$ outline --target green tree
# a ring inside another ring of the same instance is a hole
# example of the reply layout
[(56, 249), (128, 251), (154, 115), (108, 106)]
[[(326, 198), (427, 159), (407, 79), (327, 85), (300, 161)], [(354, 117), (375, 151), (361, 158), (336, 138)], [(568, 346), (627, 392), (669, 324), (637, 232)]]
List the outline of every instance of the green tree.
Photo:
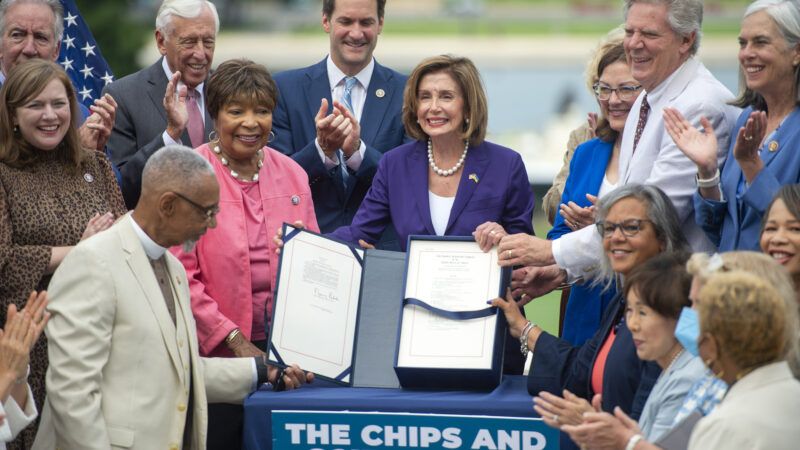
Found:
[(152, 31), (153, 26), (142, 23), (134, 18), (131, 13), (131, 2), (120, 0), (76, 0), (77, 6), (95, 38), (104, 57), (108, 63), (117, 79), (141, 69), (136, 60), (136, 56)]

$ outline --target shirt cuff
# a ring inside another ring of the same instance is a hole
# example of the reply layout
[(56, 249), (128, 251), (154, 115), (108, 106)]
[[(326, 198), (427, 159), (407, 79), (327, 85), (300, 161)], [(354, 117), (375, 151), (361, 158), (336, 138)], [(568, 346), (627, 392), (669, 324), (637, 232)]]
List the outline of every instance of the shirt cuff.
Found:
[(330, 170), (339, 165), (338, 158), (334, 160), (330, 158), (325, 154), (320, 145), (318, 139), (315, 138), (314, 143), (322, 162), (327, 170)]
[(590, 278), (599, 268), (599, 263), (602, 256), (602, 241), (594, 226), (587, 226), (582, 229), (566, 234), (553, 241), (552, 250), (555, 261), (559, 266), (567, 271), (569, 281), (571, 282), (581, 277), (585, 279)]
[(366, 149), (366, 146), (362, 140), (359, 147), (358, 151), (354, 152), (349, 158), (345, 160), (345, 164), (354, 172), (357, 172), (364, 158), (364, 154)]
[(162, 133), (162, 138), (164, 142), (165, 146), (170, 145), (182, 145), (182, 143), (179, 138), (177, 141), (172, 138), (166, 130)]
[(251, 358), (252, 376), (252, 382), (250, 392), (252, 392), (256, 391), (259, 386), (258, 385), (258, 374), (257, 365), (256, 361), (254, 356), (254, 358)]

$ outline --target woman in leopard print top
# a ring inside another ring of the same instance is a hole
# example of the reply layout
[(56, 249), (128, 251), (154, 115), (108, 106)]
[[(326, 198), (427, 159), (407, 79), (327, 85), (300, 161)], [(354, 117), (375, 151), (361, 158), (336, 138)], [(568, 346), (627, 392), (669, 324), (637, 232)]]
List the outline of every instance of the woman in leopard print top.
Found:
[[(46, 289), (51, 275), (69, 250), (80, 241), (110, 226), (117, 217), (125, 212), (123, 201), (109, 162), (102, 152), (81, 148), (75, 121), (80, 115), (73, 86), (61, 67), (51, 62), (37, 59), (22, 63), (13, 69), (0, 91), (0, 205), (0, 323), (5, 323), (8, 306), (13, 303), (21, 308), (32, 290)], [(31, 352), (29, 381), (39, 410), (45, 397), (44, 377), (47, 366), (46, 339), (41, 339)], [(33, 426), (23, 432), (12, 447), (29, 448), (37, 428)], [(102, 149), (105, 142), (97, 142)]]

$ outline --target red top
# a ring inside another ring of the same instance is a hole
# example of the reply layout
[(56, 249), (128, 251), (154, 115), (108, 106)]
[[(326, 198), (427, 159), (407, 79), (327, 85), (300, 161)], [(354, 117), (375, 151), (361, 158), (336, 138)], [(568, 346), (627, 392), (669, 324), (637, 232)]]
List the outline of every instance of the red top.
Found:
[(602, 393), (603, 379), (607, 358), (611, 348), (617, 336), (616, 327), (613, 327), (600, 349), (598, 353), (592, 369), (591, 380), (592, 390), (596, 393)]

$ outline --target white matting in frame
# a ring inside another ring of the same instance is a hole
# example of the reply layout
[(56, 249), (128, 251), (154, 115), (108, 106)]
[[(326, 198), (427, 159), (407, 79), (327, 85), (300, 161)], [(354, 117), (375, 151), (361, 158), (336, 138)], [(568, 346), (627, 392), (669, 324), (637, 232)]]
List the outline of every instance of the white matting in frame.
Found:
[[(498, 258), (496, 248), (485, 254), (474, 241), (444, 240), (412, 240), (408, 250), (405, 298), (416, 298), (434, 307), (449, 311), (474, 311), (487, 308), (487, 301), (497, 297), (502, 279), (502, 269), (497, 263)], [(477, 319), (459, 320), (444, 318), (416, 305), (406, 305), (403, 311), (397, 366), (415, 367), (467, 369), (487, 369), (492, 367), (493, 352), (497, 319), (495, 315)]]
[(283, 235), (288, 237), (282, 251), (270, 340), (270, 360), (290, 364), (296, 363), (305, 370), (311, 371), (320, 376), (346, 383), (350, 382), (353, 353), (364, 251), (307, 231), (300, 231), (292, 236), (293, 227), (285, 226)]

